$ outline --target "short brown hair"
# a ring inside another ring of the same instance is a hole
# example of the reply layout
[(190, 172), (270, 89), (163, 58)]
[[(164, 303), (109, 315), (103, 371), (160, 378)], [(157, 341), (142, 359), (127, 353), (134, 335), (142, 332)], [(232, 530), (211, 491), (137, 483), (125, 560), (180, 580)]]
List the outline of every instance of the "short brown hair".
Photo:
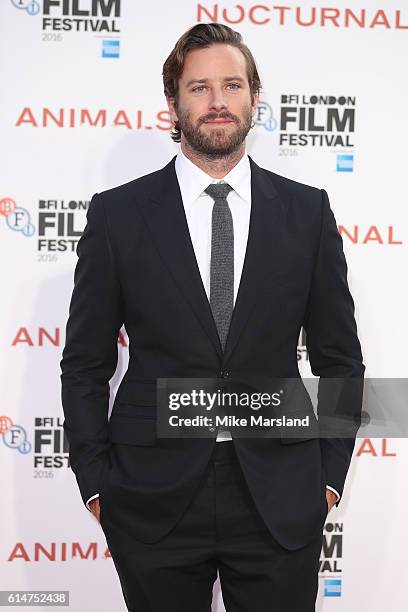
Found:
[[(178, 102), (178, 95), (179, 91), (178, 86), (179, 79), (183, 71), (185, 59), (188, 52), (193, 49), (210, 47), (212, 45), (218, 43), (231, 45), (239, 49), (246, 59), (247, 71), (248, 80), (252, 97), (260, 92), (261, 84), (258, 72), (254, 58), (248, 47), (243, 43), (241, 34), (222, 24), (216, 23), (208, 23), (195, 25), (183, 34), (176, 43), (174, 48), (166, 60), (163, 66), (163, 77), (164, 93), (167, 98), (174, 98), (176, 107)], [(180, 142), (181, 138), (181, 131), (178, 122), (176, 122), (171, 134), (172, 139), (176, 142)]]

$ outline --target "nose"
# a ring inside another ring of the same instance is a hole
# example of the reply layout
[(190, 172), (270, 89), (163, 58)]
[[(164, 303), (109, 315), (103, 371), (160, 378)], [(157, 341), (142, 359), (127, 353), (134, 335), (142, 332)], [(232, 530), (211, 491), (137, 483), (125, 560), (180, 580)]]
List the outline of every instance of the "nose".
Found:
[(209, 102), (209, 108), (214, 111), (218, 111), (218, 112), (227, 108), (227, 104), (225, 96), (225, 93), (222, 88), (213, 88), (211, 94)]

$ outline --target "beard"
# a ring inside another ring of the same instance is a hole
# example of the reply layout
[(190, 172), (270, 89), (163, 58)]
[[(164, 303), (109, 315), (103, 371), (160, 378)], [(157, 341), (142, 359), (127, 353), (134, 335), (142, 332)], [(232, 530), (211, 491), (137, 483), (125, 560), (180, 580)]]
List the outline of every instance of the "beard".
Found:
[[(244, 111), (241, 119), (237, 116), (227, 111), (219, 113), (209, 113), (199, 118), (195, 123), (191, 120), (191, 116), (190, 112), (177, 109), (178, 119), (178, 126), (186, 140), (192, 149), (198, 153), (212, 159), (221, 158), (229, 155), (233, 153), (238, 149), (245, 139), (251, 127), (252, 118), (251, 107), (247, 107)], [(201, 125), (218, 118), (230, 120), (235, 123), (235, 129), (231, 130), (231, 126), (212, 127), (211, 130), (206, 133), (200, 129)]]

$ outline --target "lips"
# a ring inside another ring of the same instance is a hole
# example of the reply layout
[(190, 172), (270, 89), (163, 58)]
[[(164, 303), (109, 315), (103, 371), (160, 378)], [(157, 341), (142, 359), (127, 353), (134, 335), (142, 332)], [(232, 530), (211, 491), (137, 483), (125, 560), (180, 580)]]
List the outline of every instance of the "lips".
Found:
[(213, 124), (221, 124), (232, 123), (232, 121), (231, 120), (223, 119), (216, 119), (218, 120), (207, 121), (204, 123)]

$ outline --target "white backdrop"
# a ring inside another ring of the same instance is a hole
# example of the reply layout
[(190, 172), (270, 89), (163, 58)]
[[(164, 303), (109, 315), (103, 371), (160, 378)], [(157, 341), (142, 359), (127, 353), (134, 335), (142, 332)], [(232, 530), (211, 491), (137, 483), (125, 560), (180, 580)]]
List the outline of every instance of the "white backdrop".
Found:
[[(62, 438), (59, 367), (76, 260), (75, 245), (85, 225), (86, 208), (92, 195), (163, 166), (178, 150), (171, 140), (161, 77), (162, 64), (179, 36), (196, 22), (218, 20), (240, 31), (257, 59), (263, 87), (256, 128), (249, 133), (248, 150), (257, 163), (280, 174), (327, 190), (343, 237), (367, 377), (407, 377), (405, 316), (408, 306), (404, 272), (407, 263), (406, 142), (408, 8), (401, 2), (347, 1), (287, 1), (284, 8), (270, 4), (194, 1), (111, 2), (111, 15), (101, 16), (106, 2), (62, 2), (2, 0), (0, 11), (0, 54), (2, 70), (0, 176), (0, 228), (2, 272), (0, 384), (2, 389), (0, 415), (0, 590), (69, 590), (71, 611), (125, 609), (120, 586), (101, 528), (82, 504)], [(406, 610), (406, 558), (408, 539), (406, 528), (408, 445), (404, 439), (359, 439), (341, 506), (329, 513), (321, 566), (318, 611)], [(114, 392), (126, 368), (127, 349), (124, 335), (112, 388)], [(300, 339), (299, 350), (301, 372), (309, 374), (307, 356)], [(214, 592), (213, 610), (224, 612), (218, 584)], [(90, 13), (78, 17), (76, 9)]]

